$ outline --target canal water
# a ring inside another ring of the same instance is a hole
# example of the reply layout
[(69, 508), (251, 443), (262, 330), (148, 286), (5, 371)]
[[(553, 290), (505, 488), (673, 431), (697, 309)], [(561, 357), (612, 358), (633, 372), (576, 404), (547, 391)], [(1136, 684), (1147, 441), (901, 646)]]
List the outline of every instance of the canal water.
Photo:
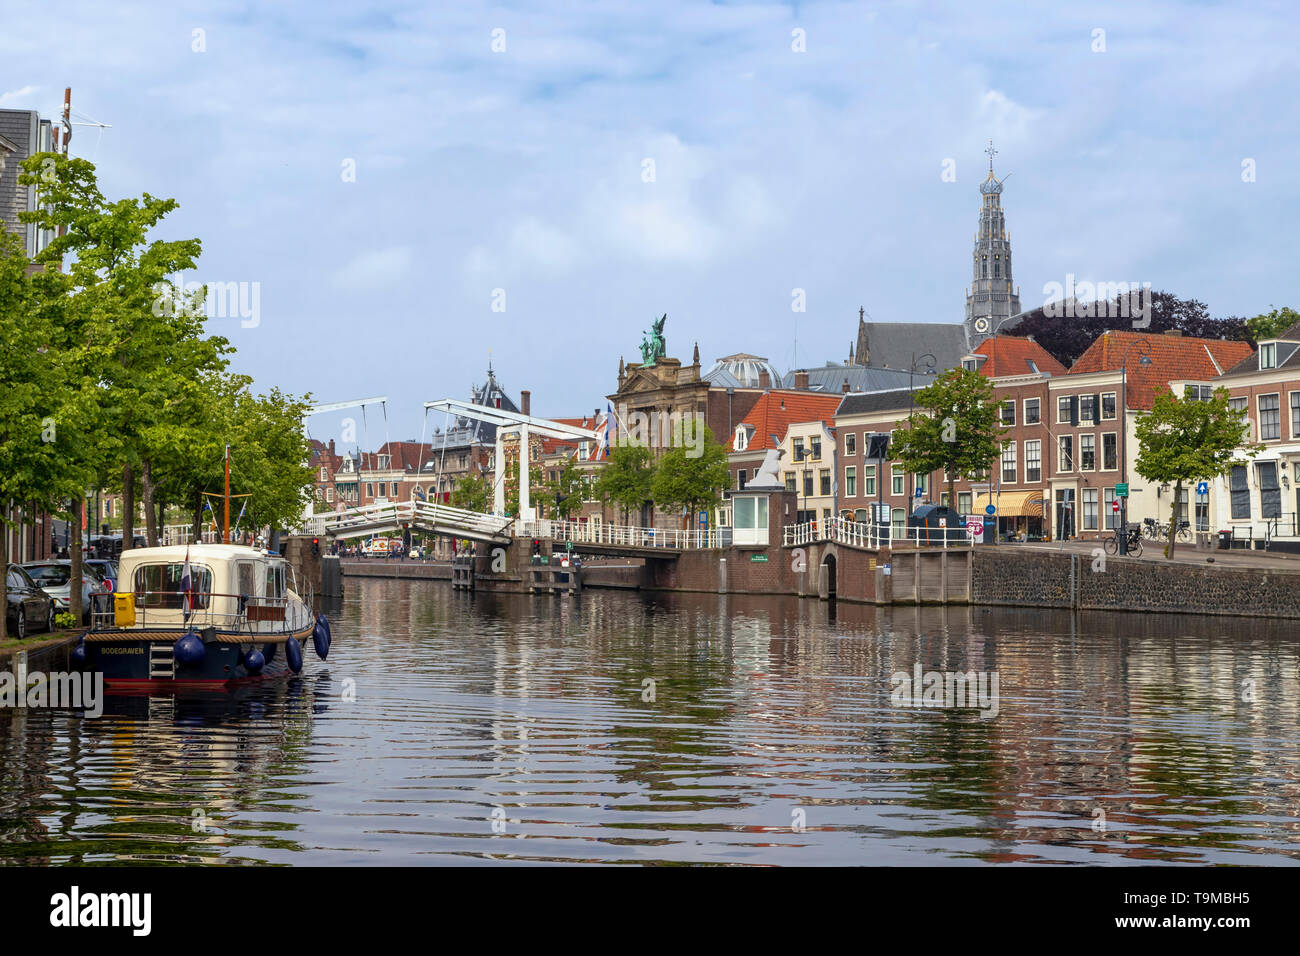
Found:
[[(578, 599), (460, 593), (442, 583), (349, 579), (327, 664), (310, 654), (302, 677), (231, 695), (114, 698), (98, 720), (49, 710), (0, 710), (0, 862), (46, 864), (147, 861), (243, 864), (705, 863), (733, 865), (1087, 863), (1291, 864), (1300, 860), (1300, 648), (1294, 623), (1207, 617), (1086, 614), (975, 608), (884, 609), (781, 598), (587, 591)], [(923, 672), (997, 674), (997, 709), (914, 707), (894, 693), (919, 664)]]

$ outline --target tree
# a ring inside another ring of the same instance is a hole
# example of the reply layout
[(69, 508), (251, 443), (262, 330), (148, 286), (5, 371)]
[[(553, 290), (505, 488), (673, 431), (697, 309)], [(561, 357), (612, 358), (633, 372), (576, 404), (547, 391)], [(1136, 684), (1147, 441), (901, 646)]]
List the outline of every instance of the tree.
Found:
[(567, 457), (554, 481), (547, 481), (538, 496), (540, 502), (545, 506), (547, 514), (561, 520), (570, 520), (581, 511), (582, 500), (587, 490), (585, 474), (577, 468), (573, 458)]
[(1151, 413), (1138, 419), (1135, 428), (1140, 450), (1134, 469), (1145, 479), (1162, 484), (1173, 484), (1169, 537), (1164, 553), (1167, 558), (1173, 559), (1182, 488), (1186, 483), (1217, 478), (1227, 474), (1239, 453), (1253, 459), (1264, 445), (1249, 443), (1246, 411), (1230, 408), (1227, 388), (1218, 388), (1210, 400), (1178, 399), (1167, 388), (1155, 394)]
[(683, 508), (690, 514), (690, 523), (693, 528), (697, 511), (712, 508), (720, 502), (722, 491), (731, 485), (726, 449), (714, 439), (710, 430), (705, 427), (702, 449), (698, 455), (678, 437), (658, 460), (650, 487), (651, 499), (662, 508)]
[(927, 474), (942, 469), (947, 472), (949, 501), (953, 501), (954, 482), (958, 476), (972, 477), (985, 473), (1001, 454), (1002, 438), (1009, 431), (1000, 425), (999, 407), (991, 382), (983, 376), (963, 368), (953, 368), (914, 394), (915, 405), (923, 414), (913, 414), (907, 426), (894, 432), (893, 456), (912, 474)]
[(595, 493), (601, 501), (614, 503), (621, 507), (624, 523), (630, 510), (639, 512), (652, 500), (651, 487), (655, 472), (652, 451), (647, 446), (629, 443), (622, 443), (612, 447), (595, 486)]
[(487, 513), (489, 509), (490, 489), (486, 480), (480, 475), (473, 475), (462, 478), (450, 494), (450, 504), (454, 507), (481, 513)]
[(1300, 314), (1288, 307), (1277, 308), (1273, 306), (1269, 312), (1260, 314), (1246, 320), (1246, 325), (1252, 342), (1265, 341), (1276, 337), (1300, 321)]
[(1245, 320), (1236, 317), (1212, 318), (1205, 303), (1192, 299), (1181, 299), (1169, 292), (1157, 291), (1149, 294), (1150, 314), (1144, 314), (1147, 303), (1139, 292), (1118, 296), (1099, 302), (1079, 302), (1069, 305), (1069, 315), (1054, 314), (1054, 307), (1061, 307), (1063, 303), (1051, 303), (1028, 312), (1019, 323), (1004, 330), (1005, 334), (1031, 337), (1068, 369), (1100, 335), (1109, 330), (1140, 330), (1154, 335), (1175, 329), (1190, 337), (1249, 341), (1251, 334)]

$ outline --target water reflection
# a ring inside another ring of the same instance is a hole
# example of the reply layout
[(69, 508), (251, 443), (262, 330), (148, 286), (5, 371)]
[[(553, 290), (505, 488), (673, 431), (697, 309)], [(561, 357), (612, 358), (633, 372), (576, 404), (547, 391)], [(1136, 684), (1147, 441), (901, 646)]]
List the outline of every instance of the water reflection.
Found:
[[(886, 609), (783, 599), (588, 591), (579, 599), (455, 593), (445, 584), (356, 580), (337, 614), (330, 663), (310, 661), (302, 679), (211, 699), (116, 698), (99, 722), (46, 712), (0, 714), (0, 860), (64, 863), (124, 859), (283, 863), (431, 863), (464, 860), (806, 864), (1054, 861), (1284, 863), (1300, 858), (1297, 721), (1300, 650), (1286, 622), (969, 608)], [(1001, 712), (988, 721), (973, 712), (891, 707), (889, 677), (919, 663), (925, 671), (997, 671)]]

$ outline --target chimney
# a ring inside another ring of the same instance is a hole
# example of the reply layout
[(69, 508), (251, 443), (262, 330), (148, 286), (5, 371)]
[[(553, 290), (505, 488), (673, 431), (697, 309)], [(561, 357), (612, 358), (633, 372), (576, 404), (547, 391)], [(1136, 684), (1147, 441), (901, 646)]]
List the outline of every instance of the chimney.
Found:
[(521, 413), (526, 416), (530, 415), (531, 399), (531, 392), (528, 390), (521, 390), (521, 401), (520, 405)]
[(759, 372), (758, 384), (761, 389), (769, 389), (771, 386), (770, 375), (765, 369)]
[(795, 371), (794, 386), (797, 389), (809, 389), (809, 375), (807, 371)]
[(1180, 329), (1171, 329), (1166, 330), (1164, 334), (1168, 336), (1181, 337), (1183, 333)]
[(328, 452), (331, 457), (335, 456), (335, 443), (334, 439), (330, 439), (328, 446)]
[(846, 394), (850, 392), (850, 386), (849, 379), (846, 377), (843, 382), (842, 387), (842, 393)]

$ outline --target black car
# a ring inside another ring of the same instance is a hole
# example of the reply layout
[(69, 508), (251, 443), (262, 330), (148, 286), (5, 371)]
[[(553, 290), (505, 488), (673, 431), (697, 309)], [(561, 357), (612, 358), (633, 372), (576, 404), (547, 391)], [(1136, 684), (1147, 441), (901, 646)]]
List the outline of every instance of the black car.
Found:
[(9, 635), (19, 639), (26, 637), (29, 626), (36, 626), (51, 632), (55, 629), (56, 608), (53, 599), (40, 588), (26, 571), (21, 566), (11, 565), (6, 568), (6, 609)]

